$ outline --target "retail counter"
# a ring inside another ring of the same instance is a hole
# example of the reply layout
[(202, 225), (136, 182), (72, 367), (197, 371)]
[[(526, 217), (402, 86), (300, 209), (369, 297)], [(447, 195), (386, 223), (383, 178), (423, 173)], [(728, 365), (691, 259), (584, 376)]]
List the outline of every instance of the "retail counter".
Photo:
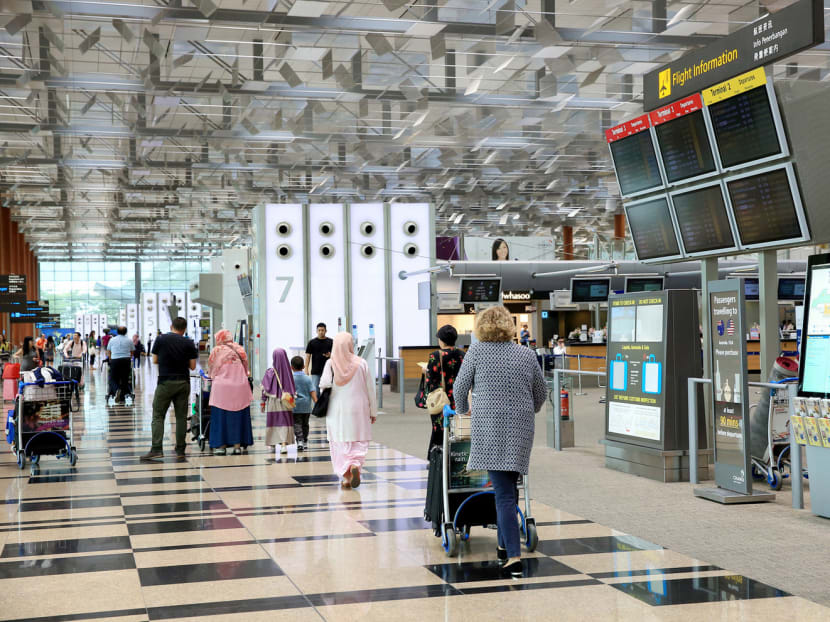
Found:
[(439, 348), (436, 344), (433, 346), (403, 346), (399, 348), (399, 358), (403, 359), (404, 376), (405, 380), (419, 380), (422, 374), (422, 368), (417, 364), (420, 362), (427, 362), (431, 353)]
[[(761, 344), (759, 339), (751, 339), (747, 341), (747, 371), (750, 372), (760, 373), (760, 348)], [(785, 358), (796, 359), (798, 354), (797, 349), (797, 340), (785, 339), (780, 341), (779, 349)]]

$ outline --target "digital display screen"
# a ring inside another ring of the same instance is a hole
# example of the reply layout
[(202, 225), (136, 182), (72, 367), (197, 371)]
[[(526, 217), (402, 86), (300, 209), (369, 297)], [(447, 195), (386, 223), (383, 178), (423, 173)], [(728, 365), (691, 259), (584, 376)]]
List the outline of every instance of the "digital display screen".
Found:
[(745, 278), (744, 281), (744, 294), (745, 300), (759, 300), (759, 282), (757, 278)]
[(715, 137), (723, 167), (727, 168), (782, 153), (768, 92), (764, 85), (710, 105), (709, 110)]
[(655, 130), (666, 175), (668, 182), (675, 182), (712, 172), (716, 169), (714, 157), (708, 136), (702, 109), (692, 113), (661, 124), (656, 126)]
[(644, 278), (629, 277), (626, 281), (626, 293), (631, 293), (655, 291), (662, 291), (664, 283), (663, 277), (642, 277)]
[(662, 182), (656, 155), (649, 131), (642, 131), (609, 144), (622, 195), (626, 195), (661, 186)]
[(801, 238), (802, 234), (795, 203), (786, 168), (782, 168), (726, 182), (741, 244), (746, 245), (766, 243)]
[(803, 300), (805, 292), (805, 278), (779, 278), (778, 285), (778, 292), (777, 296), (778, 300), (794, 301)]
[(677, 221), (684, 247), (687, 253), (696, 253), (733, 248), (735, 245), (720, 184), (718, 184), (671, 196)]
[(604, 302), (608, 300), (610, 288), (610, 279), (606, 278), (598, 278), (596, 279), (572, 279), (571, 284), (571, 301), (575, 303), (579, 303)]
[(641, 260), (681, 255), (671, 217), (667, 198), (661, 197), (653, 200), (632, 205), (625, 206), (629, 227), (637, 253), (637, 257)]
[[(806, 338), (802, 346), (801, 369), (801, 384), (799, 393), (804, 392), (826, 397), (830, 390), (830, 264), (824, 263), (810, 268), (809, 296), (805, 300), (805, 317), (804, 322)], [(824, 256), (823, 261), (830, 260), (830, 256)]]
[(486, 278), (482, 279), (462, 279), (461, 284), (460, 302), (469, 304), (482, 303), (499, 303), (501, 291), (501, 279), (495, 278)]

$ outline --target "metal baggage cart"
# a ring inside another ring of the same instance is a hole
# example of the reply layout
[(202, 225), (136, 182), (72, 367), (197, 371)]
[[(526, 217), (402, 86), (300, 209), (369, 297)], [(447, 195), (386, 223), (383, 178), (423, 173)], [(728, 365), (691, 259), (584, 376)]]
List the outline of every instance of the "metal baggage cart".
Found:
[(204, 370), (200, 369), (198, 374), (191, 374), (191, 381), (194, 389), (195, 397), (192, 407), (189, 427), (193, 441), (198, 445), (200, 451), (204, 451), (208, 444), (210, 432), (210, 409), (209, 402), (211, 386), (211, 378), (205, 374)]
[[(466, 468), (469, 457), (471, 422), (470, 416), (458, 416), (449, 406), (445, 406), (443, 416), (444, 429), (442, 478), (443, 490), (443, 512), (440, 531), (442, 545), (448, 557), (454, 557), (458, 552), (459, 539), (469, 541), (471, 526), (489, 527), (496, 524), (495, 495), (486, 471), (470, 471)], [(524, 498), (524, 512), (517, 504), (517, 513), (523, 542), (528, 551), (534, 551), (538, 543), (538, 537), (535, 520), (531, 515), (528, 475), (524, 475), (517, 485), (522, 489)]]
[(73, 413), (79, 411), (80, 405), (78, 383), (72, 380), (46, 383), (20, 383), (14, 410), (8, 412), (7, 429), (7, 439), (16, 455), (18, 467), (23, 470), (27, 457), (31, 460), (32, 470), (36, 469), (42, 455), (54, 455), (58, 458), (67, 457), (72, 467), (77, 463), (77, 454), (74, 443)]
[[(758, 479), (765, 479), (771, 489), (778, 491), (782, 488), (783, 480), (791, 477), (789, 457), (790, 446), (789, 433), (789, 393), (785, 390), (776, 391), (768, 388), (770, 392), (767, 434), (767, 444), (763, 456), (751, 456), (751, 463), (752, 475)], [(772, 384), (789, 384), (797, 382), (798, 378), (794, 377), (776, 381)], [(759, 404), (752, 404), (750, 410), (758, 408)], [(808, 470), (802, 469), (802, 474), (805, 478)]]

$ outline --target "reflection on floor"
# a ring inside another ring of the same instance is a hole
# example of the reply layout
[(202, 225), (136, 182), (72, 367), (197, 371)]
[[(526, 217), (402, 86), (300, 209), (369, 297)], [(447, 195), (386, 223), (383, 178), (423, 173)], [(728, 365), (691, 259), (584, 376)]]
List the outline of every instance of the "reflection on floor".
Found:
[[(74, 421), (80, 458), (76, 468), (47, 455), (36, 472), (18, 470), (11, 452), (1, 458), (0, 590), (3, 620), (165, 620), (210, 617), (217, 620), (502, 620), (752, 620), (782, 617), (801, 621), (830, 619), (829, 610), (755, 581), (542, 504), (533, 505), (540, 537), (539, 550), (527, 556), (522, 580), (505, 579), (495, 561), (495, 531), (475, 528), (458, 559), (449, 560), (422, 518), (426, 462), (378, 444), (372, 446), (361, 488), (344, 492), (331, 472), (322, 423), (315, 421), (309, 451), (276, 457), (262, 445), (264, 417), (255, 416), (256, 445), (248, 455), (213, 457), (190, 445), (186, 463), (177, 463), (172, 455), (157, 464), (140, 464), (137, 457), (149, 448), (152, 371), (145, 367), (140, 375), (138, 403), (133, 407), (106, 408), (104, 383), (95, 372), (83, 395), (83, 410)], [(172, 454), (172, 425), (165, 449)]]

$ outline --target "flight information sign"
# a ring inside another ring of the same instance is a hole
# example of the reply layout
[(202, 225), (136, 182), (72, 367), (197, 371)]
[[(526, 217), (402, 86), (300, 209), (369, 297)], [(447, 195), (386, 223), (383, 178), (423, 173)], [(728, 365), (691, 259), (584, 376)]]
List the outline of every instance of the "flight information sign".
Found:
[(720, 183), (702, 187), (687, 192), (672, 194), (672, 201), (684, 249), (687, 254), (700, 254), (728, 250), (736, 247)]
[(606, 134), (622, 196), (628, 196), (662, 186), (663, 182), (650, 132), (650, 123), (648, 115), (644, 115), (607, 130)]
[(472, 304), (481, 303), (499, 303), (501, 295), (501, 278), (491, 278), (471, 279), (465, 278), (461, 280), (460, 302)]
[(716, 143), (723, 168), (734, 167), (779, 155), (787, 155), (781, 139), (781, 129), (772, 108), (778, 104), (772, 99), (772, 90), (767, 88), (766, 77), (763, 67), (707, 89), (703, 93), (703, 98), (708, 107)]
[(22, 302), (26, 300), (27, 285), (25, 275), (11, 274), (6, 275), (0, 275), (0, 304), (7, 302)]
[(704, 117), (702, 98), (698, 93), (650, 113), (650, 119), (654, 128), (667, 181), (671, 183), (702, 176), (717, 171)]
[(624, 206), (630, 230), (637, 254), (639, 260), (677, 257), (681, 255), (671, 216), (667, 196), (662, 196), (657, 198), (630, 204)]
[(741, 244), (748, 247), (791, 240), (795, 241), (807, 238), (806, 223), (802, 229), (803, 215), (790, 165), (759, 173), (726, 180), (726, 184)]

